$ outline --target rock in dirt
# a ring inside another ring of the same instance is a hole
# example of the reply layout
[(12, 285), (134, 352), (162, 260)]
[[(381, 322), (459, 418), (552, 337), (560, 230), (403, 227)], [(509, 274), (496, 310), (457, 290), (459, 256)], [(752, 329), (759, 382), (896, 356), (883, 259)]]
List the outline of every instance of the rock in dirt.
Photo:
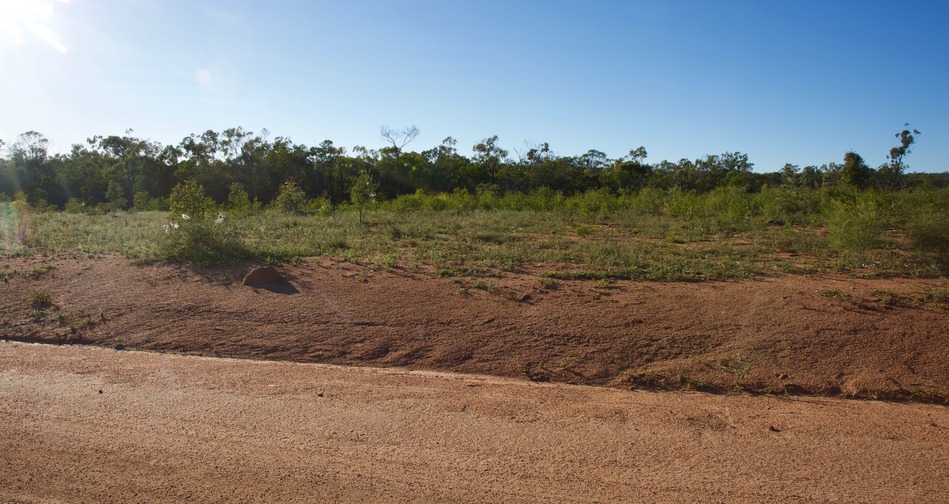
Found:
[(272, 266), (256, 267), (246, 275), (243, 280), (242, 285), (249, 286), (257, 286), (280, 283), (284, 282), (282, 275)]

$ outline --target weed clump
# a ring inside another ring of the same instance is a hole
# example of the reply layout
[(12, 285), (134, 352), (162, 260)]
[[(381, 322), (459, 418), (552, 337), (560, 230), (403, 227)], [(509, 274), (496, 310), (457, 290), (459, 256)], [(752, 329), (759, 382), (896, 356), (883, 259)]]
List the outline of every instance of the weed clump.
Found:
[(52, 297), (50, 293), (46, 291), (38, 290), (30, 293), (27, 298), (27, 302), (33, 309), (40, 310), (48, 308), (52, 305)]

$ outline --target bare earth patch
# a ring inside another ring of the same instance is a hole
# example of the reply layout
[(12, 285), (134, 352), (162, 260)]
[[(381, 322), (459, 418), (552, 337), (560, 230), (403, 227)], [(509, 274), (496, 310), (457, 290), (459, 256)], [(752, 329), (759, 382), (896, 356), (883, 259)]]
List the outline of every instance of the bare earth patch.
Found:
[[(136, 265), (119, 256), (92, 258), (8, 258), (0, 260), (0, 335), (7, 340), (79, 344), (212, 356), (448, 371), (623, 388), (690, 388), (713, 391), (741, 391), (910, 400), (945, 403), (949, 400), (949, 323), (944, 280), (896, 279), (872, 280), (827, 276), (784, 276), (736, 282), (672, 283), (555, 280), (543, 277), (543, 265), (495, 278), (438, 278), (431, 267), (373, 268), (335, 260), (310, 260), (277, 268), (288, 283), (253, 287), (240, 285), (245, 274), (259, 263), (243, 263), (231, 268), (198, 271), (175, 265)], [(32, 293), (49, 293), (49, 306), (36, 306), (29, 301)]]

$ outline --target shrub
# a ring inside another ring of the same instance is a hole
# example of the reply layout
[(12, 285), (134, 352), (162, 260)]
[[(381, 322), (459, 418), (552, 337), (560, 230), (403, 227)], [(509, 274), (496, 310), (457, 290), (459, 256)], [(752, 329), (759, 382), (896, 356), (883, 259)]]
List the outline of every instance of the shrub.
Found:
[(46, 291), (33, 291), (28, 295), (27, 300), (30, 306), (35, 309), (39, 310), (47, 308), (52, 305), (52, 297), (50, 293)]
[(308, 199), (301, 210), (308, 214), (328, 215), (332, 213), (333, 207), (328, 197), (321, 197), (319, 198)]
[(193, 180), (189, 180), (175, 186), (173, 189), (169, 199), (169, 206), (171, 213), (177, 216), (186, 215), (190, 217), (194, 217), (196, 221), (214, 213), (215, 207), (214, 201), (206, 195), (203, 187), (197, 182)]
[(232, 213), (242, 215), (250, 213), (252, 206), (249, 196), (243, 184), (235, 182), (230, 185), (228, 198), (227, 199), (227, 207)]
[(307, 196), (304, 190), (298, 187), (293, 180), (289, 180), (281, 184), (278, 193), (274, 200), (274, 207), (281, 211), (289, 213), (301, 213), (307, 202)]
[(128, 206), (128, 202), (123, 188), (120, 183), (114, 180), (111, 180), (108, 185), (107, 191), (105, 196), (108, 202), (107, 204), (110, 210), (114, 211), (125, 210)]
[(837, 251), (853, 253), (865, 251), (879, 247), (882, 243), (883, 217), (877, 203), (870, 198), (861, 198), (851, 202), (837, 200), (833, 201), (827, 217), (828, 231), (828, 240), (831, 247)]
[(756, 216), (760, 215), (760, 209), (754, 195), (750, 195), (740, 188), (734, 187), (718, 187), (704, 197), (706, 215), (714, 216), (715, 221), (720, 229), (732, 232), (750, 229)]
[(230, 222), (226, 222), (223, 214), (219, 214), (216, 218), (205, 217), (173, 218), (172, 222), (165, 225), (165, 235), (159, 246), (159, 255), (169, 261), (187, 261), (202, 266), (212, 266), (232, 263), (239, 260), (252, 257), (251, 252), (246, 248), (238, 231)]
[(149, 194), (144, 191), (139, 191), (134, 193), (133, 198), (133, 202), (132, 206), (133, 210), (138, 211), (144, 211), (148, 209), (149, 198)]
[(597, 190), (592, 190), (566, 198), (565, 203), (565, 207), (569, 210), (585, 216), (591, 216), (608, 213), (619, 209), (619, 201), (617, 197), (610, 193), (608, 189), (601, 189)]
[(365, 207), (375, 202), (379, 185), (374, 179), (369, 172), (364, 170), (353, 180), (350, 195), (352, 203), (358, 208), (359, 214), (359, 223), (363, 224), (363, 214)]
[(64, 211), (69, 214), (74, 214), (87, 213), (90, 209), (86, 205), (86, 204), (77, 198), (72, 197), (65, 203)]
[(51, 212), (55, 212), (59, 210), (55, 204), (52, 204), (40, 197), (31, 207), (32, 211), (43, 213)]
[(914, 216), (908, 227), (908, 235), (913, 246), (920, 251), (934, 255), (940, 267), (944, 270), (949, 271), (949, 216), (944, 212), (931, 211), (933, 212), (922, 212)]

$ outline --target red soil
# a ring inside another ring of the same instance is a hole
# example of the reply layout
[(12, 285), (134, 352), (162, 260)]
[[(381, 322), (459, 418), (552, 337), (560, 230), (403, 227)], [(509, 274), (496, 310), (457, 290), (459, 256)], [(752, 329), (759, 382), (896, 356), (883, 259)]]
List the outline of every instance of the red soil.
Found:
[[(949, 310), (943, 304), (927, 302), (925, 292), (946, 292), (945, 280), (783, 276), (749, 281), (690, 283), (550, 281), (530, 270), (487, 279), (440, 279), (426, 266), (377, 270), (327, 258), (278, 267), (289, 283), (263, 288), (241, 286), (242, 277), (257, 264), (243, 263), (230, 268), (197, 271), (180, 265), (134, 265), (121, 256), (91, 258), (8, 258), (0, 260), (0, 337), (13, 340), (88, 344), (120, 348), (243, 358), (426, 369), (627, 388), (687, 388), (919, 400), (945, 403), (949, 398)], [(30, 306), (30, 293), (42, 291), (51, 294), (52, 307)]]

